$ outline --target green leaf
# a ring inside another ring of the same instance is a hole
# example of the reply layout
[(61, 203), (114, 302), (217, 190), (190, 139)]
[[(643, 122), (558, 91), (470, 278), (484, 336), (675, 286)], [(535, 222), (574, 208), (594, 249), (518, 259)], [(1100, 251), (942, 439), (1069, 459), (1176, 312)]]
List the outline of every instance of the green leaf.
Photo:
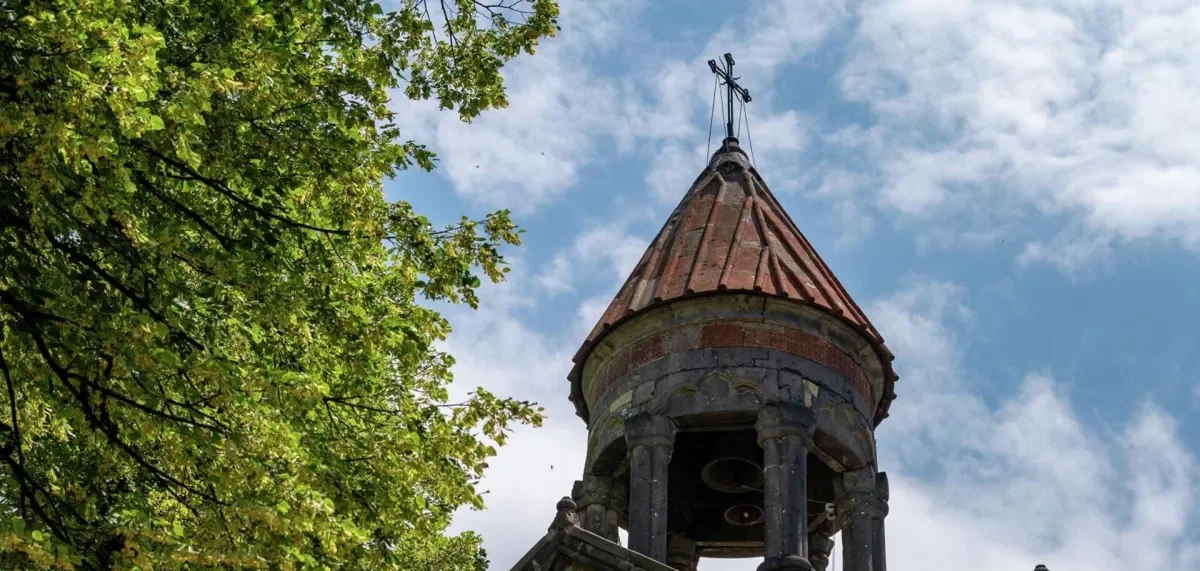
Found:
[(405, 202), (388, 202), (382, 186), (404, 168), (434, 169), (435, 155), (394, 126), (404, 95), (435, 100), (467, 120), (505, 103), (502, 67), (552, 34), (557, 5), (541, 0), (524, 3), (505, 26), (465, 15), (455, 19), (454, 43), (410, 4), (374, 0), (285, 2), (171, 0), (167, 2), (17, 2), (11, 26), (0, 26), (0, 45), (51, 56), (2, 58), (8, 88), (0, 99), (0, 131), (6, 139), (4, 216), (22, 223), (0, 226), (0, 291), (20, 304), (0, 303), (0, 353), (18, 383), (17, 415), (27, 470), (45, 512), (25, 503), (24, 519), (11, 517), (29, 491), (15, 478), (0, 478), (0, 497), (9, 499), (11, 536), (31, 538), (26, 553), (0, 554), (0, 568), (84, 568), (99, 561), (114, 569), (302, 568), (475, 571), (486, 568), (478, 536), (447, 531), (454, 512), (483, 502), (473, 484), (509, 430), (521, 424), (539, 425), (543, 415), (522, 402), (483, 393), (446, 410), (454, 358), (439, 351), (451, 328), (435, 302), (480, 304), (476, 289), (503, 276), (507, 247), (520, 244), (520, 232), (505, 210), (443, 229)]

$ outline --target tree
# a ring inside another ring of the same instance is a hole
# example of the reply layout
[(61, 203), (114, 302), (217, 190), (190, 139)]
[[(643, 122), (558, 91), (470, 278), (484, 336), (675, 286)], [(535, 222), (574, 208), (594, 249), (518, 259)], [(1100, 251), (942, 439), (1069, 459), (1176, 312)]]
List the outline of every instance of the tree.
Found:
[(405, 202), (386, 202), (381, 181), (412, 165), (432, 169), (435, 157), (393, 125), (393, 95), (435, 99), (468, 120), (483, 110), (506, 105), (499, 68), (556, 31), (553, 1), (400, 0), (394, 12), (366, 0), (0, 0), (0, 477), (0, 567), (8, 569), (482, 569), (486, 564), (477, 535), (444, 536), (450, 515), (457, 507), (482, 505), (474, 484), (514, 423), (541, 423), (540, 408), (477, 390), (464, 402), (447, 402), (452, 358), (435, 348), (450, 329), (426, 299), (475, 304), (481, 277), (499, 281), (506, 269), (498, 248), (520, 241), (507, 211), (438, 229)]

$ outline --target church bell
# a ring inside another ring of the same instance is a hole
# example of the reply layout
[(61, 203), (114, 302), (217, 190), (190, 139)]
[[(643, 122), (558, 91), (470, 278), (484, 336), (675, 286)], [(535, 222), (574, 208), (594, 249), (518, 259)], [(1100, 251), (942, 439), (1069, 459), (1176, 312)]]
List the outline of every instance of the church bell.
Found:
[(737, 494), (761, 490), (763, 483), (763, 468), (757, 459), (757, 450), (731, 438), (722, 440), (713, 458), (701, 470), (701, 479), (709, 487), (720, 492), (731, 494)]
[(738, 504), (730, 507), (725, 511), (724, 516), (725, 521), (730, 524), (735, 526), (744, 527), (756, 525), (762, 523), (763, 519), (763, 511), (761, 506), (750, 504)]

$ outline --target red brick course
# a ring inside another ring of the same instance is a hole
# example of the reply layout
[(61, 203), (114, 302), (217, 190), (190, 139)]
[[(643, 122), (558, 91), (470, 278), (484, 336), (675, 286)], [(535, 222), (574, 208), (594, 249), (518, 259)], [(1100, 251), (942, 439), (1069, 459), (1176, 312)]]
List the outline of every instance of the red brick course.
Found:
[(823, 365), (841, 376), (874, 408), (877, 400), (862, 368), (855, 359), (827, 341), (806, 332), (778, 325), (752, 322), (723, 322), (689, 325), (655, 333), (641, 339), (612, 355), (597, 372), (587, 400), (593, 404), (616, 379), (643, 365), (672, 354), (698, 349), (715, 348), (750, 348), (771, 349), (806, 358)]

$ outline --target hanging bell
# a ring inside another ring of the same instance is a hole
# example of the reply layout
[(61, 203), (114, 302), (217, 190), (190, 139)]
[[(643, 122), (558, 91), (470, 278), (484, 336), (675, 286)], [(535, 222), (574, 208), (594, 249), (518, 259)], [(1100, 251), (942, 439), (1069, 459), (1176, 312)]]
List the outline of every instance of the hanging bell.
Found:
[(761, 490), (763, 482), (763, 469), (756, 457), (757, 447), (741, 445), (735, 439), (727, 438), (721, 442), (715, 455), (701, 470), (701, 480), (712, 489), (725, 493), (736, 494)]
[(725, 521), (734, 526), (745, 527), (756, 525), (763, 521), (763, 512), (762, 508), (756, 505), (748, 504), (740, 504), (729, 507), (724, 513), (724, 517)]

